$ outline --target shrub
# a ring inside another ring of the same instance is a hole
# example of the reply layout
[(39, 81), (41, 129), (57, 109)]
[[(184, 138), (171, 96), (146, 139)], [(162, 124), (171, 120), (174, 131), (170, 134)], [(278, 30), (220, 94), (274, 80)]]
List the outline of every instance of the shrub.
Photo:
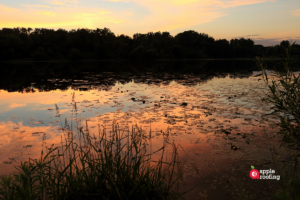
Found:
[(33, 54), (32, 52), (32, 56), (31, 54), (33, 60), (41, 61), (46, 60), (50, 59), (49, 58), (42, 47), (39, 47)]
[(136, 60), (143, 59), (144, 57), (145, 51), (145, 47), (141, 45), (137, 47), (131, 51), (129, 55), (130, 59)]
[[(271, 115), (275, 116), (281, 121), (277, 124), (280, 128), (279, 134), (283, 135), (282, 141), (288, 144), (289, 147), (297, 152), (294, 158), (294, 166), (290, 169), (285, 169), (285, 176), (281, 178), (281, 186), (276, 196), (277, 198), (286, 200), (287, 199), (300, 199), (300, 169), (298, 163), (298, 159), (300, 155), (299, 151), (300, 149), (300, 73), (297, 77), (291, 70), (291, 66), (293, 62), (291, 60), (290, 55), (293, 45), (286, 43), (281, 43), (282, 47), (287, 46), (285, 50), (285, 61), (281, 63), (284, 69), (279, 70), (275, 70), (271, 80), (268, 77), (264, 63), (264, 59), (257, 57), (256, 59), (257, 65), (261, 68), (262, 74), (257, 75), (262, 77), (269, 90), (267, 97), (261, 100), (269, 102), (273, 104)], [(283, 168), (278, 170), (281, 172)]]
[(81, 53), (78, 49), (74, 48), (73, 48), (68, 55), (68, 58), (72, 60), (80, 60), (82, 58), (82, 54)]

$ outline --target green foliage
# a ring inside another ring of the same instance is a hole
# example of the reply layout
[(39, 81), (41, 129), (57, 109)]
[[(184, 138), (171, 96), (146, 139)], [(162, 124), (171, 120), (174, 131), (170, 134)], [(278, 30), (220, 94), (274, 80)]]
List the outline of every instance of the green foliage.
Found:
[(267, 96), (262, 100), (272, 103), (272, 111), (269, 115), (275, 116), (281, 121), (277, 124), (280, 128), (279, 134), (283, 135), (282, 141), (288, 144), (289, 147), (297, 152), (294, 158), (294, 167), (290, 169), (285, 169), (285, 176), (281, 177), (282, 183), (280, 189), (276, 195), (277, 198), (282, 199), (300, 199), (300, 171), (298, 161), (300, 154), (299, 152), (300, 148), (300, 78), (300, 73), (297, 77), (291, 70), (291, 66), (293, 62), (291, 60), (291, 51), (294, 45), (295, 44), (290, 45), (287, 41), (281, 43), (281, 45), (285, 50), (285, 61), (281, 63), (283, 69), (279, 70), (275, 69), (274, 75), (268, 76), (264, 63), (264, 59), (257, 57), (257, 65), (261, 68), (262, 74), (259, 74), (269, 89)]
[(172, 45), (171, 52), (174, 56), (176, 58), (183, 58), (185, 57), (184, 48), (182, 46), (178, 45), (174, 45), (173, 47)]
[[(299, 191), (300, 185), (300, 183), (299, 170), (296, 175), (295, 173), (289, 174), (288, 171), (290, 170), (286, 170), (283, 178), (281, 181), (281, 186), (280, 188), (274, 196), (275, 196), (275, 198), (283, 200), (296, 200), (300, 199), (300, 189)], [(293, 169), (290, 171), (294, 171)]]
[(142, 59), (145, 57), (145, 47), (141, 45), (137, 47), (130, 52), (130, 58), (135, 60)]
[(54, 51), (53, 53), (52, 49), (49, 49), (47, 52), (48, 57), (50, 58), (54, 58)]
[(141, 45), (139, 46), (133, 50), (131, 51), (129, 55), (130, 59), (137, 60), (155, 60), (157, 57), (157, 51), (156, 53), (155, 49), (148, 49), (146, 50), (144, 46)]
[(33, 60), (40, 61), (48, 60), (49, 58), (42, 47), (39, 47), (33, 54), (32, 52), (32, 56), (31, 54)]
[(221, 58), (225, 58), (230, 56), (230, 47), (229, 43), (226, 39), (223, 39), (215, 41), (214, 46), (215, 56)]
[(155, 60), (157, 57), (157, 53), (155, 49), (147, 49), (145, 52), (145, 59), (148, 60)]
[(104, 46), (103, 45), (102, 46), (99, 42), (95, 44), (95, 48), (96, 58), (101, 58), (99, 59), (106, 58), (106, 54)]
[(257, 58), (257, 65), (261, 68), (262, 72), (262, 76), (270, 91), (267, 96), (265, 100), (273, 104), (273, 111), (271, 114), (279, 117), (281, 130), (280, 134), (283, 134), (283, 141), (288, 142), (290, 147), (297, 150), (300, 150), (300, 86), (300, 75), (296, 76), (291, 70), (290, 67), (292, 63), (290, 56), (290, 53), (293, 46), (289, 46), (286, 50), (286, 54), (285, 61), (281, 63), (283, 67), (282, 71), (276, 70), (274, 75), (272, 75), (271, 81), (268, 77), (265, 67), (263, 63), (263, 58)]
[(289, 47), (290, 46), (290, 42), (287, 40), (282, 40), (284, 41), (280, 42), (280, 46), (284, 48), (285, 49)]
[(68, 55), (68, 58), (72, 60), (80, 60), (82, 58), (82, 54), (81, 53), (78, 49), (74, 48), (73, 48)]
[(11, 48), (9, 48), (7, 52), (7, 58), (10, 59), (14, 59), (15, 57), (15, 51)]

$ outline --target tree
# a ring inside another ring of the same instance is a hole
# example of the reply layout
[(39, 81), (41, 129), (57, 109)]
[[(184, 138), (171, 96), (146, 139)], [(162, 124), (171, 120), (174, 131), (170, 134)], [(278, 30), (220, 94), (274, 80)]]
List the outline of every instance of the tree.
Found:
[(287, 48), (290, 46), (290, 42), (287, 40), (283, 40), (282, 42), (281, 40), (280, 46), (286, 49)]
[(73, 48), (68, 55), (68, 58), (72, 60), (80, 60), (82, 58), (82, 54), (81, 53), (78, 49), (74, 48)]
[(42, 47), (39, 47), (33, 54), (32, 52), (32, 56), (33, 60), (41, 61), (46, 60), (50, 59), (49, 58)]
[(180, 59), (185, 57), (184, 50), (185, 49), (181, 46), (179, 45), (175, 45), (173, 46), (172, 46), (171, 50), (172, 54), (176, 59)]
[(141, 45), (137, 47), (131, 51), (129, 56), (131, 57), (129, 58), (136, 60), (143, 59), (145, 56), (145, 47), (142, 45)]

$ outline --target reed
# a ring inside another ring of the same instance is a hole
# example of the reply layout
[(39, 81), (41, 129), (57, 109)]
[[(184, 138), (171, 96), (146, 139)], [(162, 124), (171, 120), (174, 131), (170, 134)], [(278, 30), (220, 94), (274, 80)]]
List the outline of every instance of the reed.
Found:
[[(97, 138), (94, 134), (90, 134), (87, 122), (85, 127), (77, 127), (77, 135), (73, 132), (65, 121), (64, 135), (59, 146), (52, 146), (42, 150), (40, 159), (33, 160), (31, 158), (17, 166), (18, 172), (10, 175), (0, 177), (0, 198), (5, 200), (32, 199), (76, 199), (80, 200), (87, 199), (125, 199), (133, 200), (138, 199), (152, 200), (167, 199), (181, 199), (186, 192), (179, 192), (179, 182), (183, 180), (181, 169), (181, 164), (178, 159), (177, 146), (165, 139), (162, 148), (153, 153), (147, 154), (146, 142), (150, 139), (138, 126), (132, 126), (131, 130), (127, 129), (121, 131), (117, 123), (114, 121), (109, 136), (105, 126), (99, 130)], [(164, 161), (165, 149), (168, 144), (172, 145), (173, 153), (171, 161), (169, 162)], [(158, 161), (150, 161), (150, 154), (162, 152), (161, 157)], [(150, 162), (155, 162), (151, 166)]]
[[(293, 63), (290, 56), (291, 50), (294, 45), (294, 43), (285, 49), (284, 61), (279, 64), (283, 67), (279, 70), (275, 68), (275, 73), (268, 77), (266, 70), (266, 66), (264, 63), (264, 58), (256, 58), (257, 67), (258, 65), (263, 73), (256, 76), (262, 76), (263, 80), (269, 89), (266, 98), (261, 100), (266, 101), (273, 105), (272, 112), (268, 114), (276, 117), (281, 121), (277, 124), (280, 129), (279, 134), (283, 135), (282, 144), (288, 144), (288, 147), (295, 153), (292, 159), (293, 166), (278, 168), (278, 170), (281, 175), (281, 181), (280, 188), (276, 195), (277, 198), (282, 199), (300, 199), (300, 169), (299, 162), (300, 152), (299, 154), (300, 146), (300, 75), (296, 76), (294, 72), (292, 72), (291, 67)], [(273, 156), (274, 162), (277, 163), (276, 156)]]

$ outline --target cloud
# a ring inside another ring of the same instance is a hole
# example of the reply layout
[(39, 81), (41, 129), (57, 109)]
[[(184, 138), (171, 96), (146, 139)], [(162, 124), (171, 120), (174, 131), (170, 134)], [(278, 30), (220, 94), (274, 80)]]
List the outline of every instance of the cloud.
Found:
[(98, 17), (97, 14), (91, 13), (77, 13), (79, 14), (75, 14), (74, 17), (74, 18), (85, 19), (83, 18), (94, 19), (99, 19), (99, 15)]
[(112, 12), (109, 11), (101, 11), (97, 12), (99, 15), (108, 14)]
[(281, 41), (286, 40), (293, 41), (291, 42), (296, 42), (296, 44), (300, 44), (300, 39), (298, 39), (286, 37), (287, 38), (269, 38), (271, 39), (265, 38), (257, 38), (253, 39), (253, 40), (257, 46), (259, 44), (265, 46), (270, 46), (279, 45)]
[[(62, 26), (67, 29), (76, 28), (96, 28), (100, 26), (110, 26), (111, 30), (115, 31), (115, 29), (121, 32), (127, 31), (128, 35), (138, 32), (143, 33), (157, 31), (170, 31), (178, 29), (185, 29), (202, 24), (214, 21), (231, 13), (226, 13), (226, 8), (231, 8), (235, 7), (269, 2), (271, 0), (107, 0), (105, 1), (116, 2), (113, 12), (102, 7), (100, 9), (95, 7), (93, 8), (83, 6), (84, 1), (79, 2), (76, 0), (42, 0), (47, 2), (52, 7), (51, 12), (39, 9), (45, 7), (41, 5), (32, 6), (27, 8), (34, 8), (35, 12), (25, 9), (21, 10), (18, 16), (22, 16), (21, 18), (5, 13), (0, 13), (0, 17), (7, 19), (0, 22), (0, 27), (6, 26), (10, 27), (15, 26), (46, 27), (57, 28)], [(123, 9), (119, 11), (118, 2), (130, 2), (131, 10)], [(148, 12), (141, 12), (139, 9), (144, 10)], [(117, 27), (112, 25), (118, 24)]]
[(134, 12), (125, 12), (125, 15), (131, 16), (134, 15)]
[(75, 14), (74, 15), (73, 17), (77, 19), (83, 20), (87, 21), (85, 22), (90, 25), (94, 23), (95, 22), (99, 21), (106, 22), (110, 22), (116, 24), (123, 22), (124, 20), (119, 19), (115, 18), (110, 15), (113, 12), (109, 11), (104, 11), (90, 10), (90, 12), (83, 13), (79, 13)]
[(139, 4), (147, 5), (151, 6), (152, 4), (156, 4), (157, 7), (160, 4), (172, 6), (179, 6), (183, 5), (192, 4), (198, 6), (213, 6), (230, 7), (234, 7), (243, 5), (247, 5), (260, 3), (269, 2), (274, 2), (277, 0), (233, 0), (229, 1), (219, 0), (143, 0), (145, 1), (139, 0), (105, 0), (103, 1), (118, 2), (122, 2), (120, 1), (126, 2), (130, 1)]
[(5, 5), (0, 5), (0, 10), (6, 12), (16, 12), (20, 10), (18, 9), (12, 8), (4, 6)]
[(72, 4), (76, 4), (79, 2), (76, 0), (52, 0), (48, 1), (49, 4), (56, 5), (63, 5)]
[(293, 15), (298, 16), (300, 16), (300, 10), (294, 10), (296, 11), (292, 11)]
[(55, 16), (58, 14), (50, 11), (37, 11), (39, 12), (35, 12), (38, 14), (48, 16)]
[(247, 39), (249, 37), (255, 37), (260, 35), (261, 34), (256, 34), (254, 35), (246, 35)]
[(44, 5), (24, 5), (24, 7), (33, 8), (52, 8), (50, 6)]
[(232, 37), (235, 38), (247, 38), (259, 36), (261, 34), (256, 34), (252, 35), (247, 35), (236, 37)]
[(267, 0), (232, 0), (234, 1), (230, 1), (223, 5), (225, 6), (223, 6), (224, 8), (231, 7), (235, 7), (248, 5), (255, 4), (264, 3), (269, 1)]
[(120, 2), (125, 0), (103, 0), (105, 1), (116, 2)]
[(108, 20), (105, 21), (107, 22), (111, 22), (115, 24), (118, 24), (123, 22), (123, 20), (112, 19), (108, 19)]
[(9, 108), (14, 108), (26, 106), (26, 103), (20, 104), (22, 103), (11, 103), (10, 105), (9, 103)]
[(49, 4), (56, 5), (67, 5), (63, 2), (65, 1), (57, 0), (52, 0), (48, 2)]
[[(123, 0), (123, 2), (128, 1), (137, 6), (139, 6), (149, 9), (150, 14), (134, 19), (123, 16), (130, 25), (131, 29), (138, 29), (142, 32), (158, 31), (165, 30), (170, 31), (178, 29), (183, 29), (217, 20), (217, 19), (225, 16), (229, 14), (224, 12), (224, 9), (246, 5), (262, 3), (269, 2), (269, 0), (228, 0), (230, 1), (222, 0)], [(135, 16), (139, 16), (136, 13)], [(113, 0), (106, 0), (111, 1)]]
[[(60, 6), (54, 8), (50, 10), (42, 10), (38, 7), (34, 8), (35, 12), (32, 12), (32, 8), (25, 8), (20, 10), (17, 15), (14, 14), (7, 11), (3, 12), (0, 12), (0, 19), (4, 18), (7, 20), (0, 20), (0, 27), (18, 27), (49, 28), (62, 28), (69, 29), (86, 28), (93, 29), (97, 27), (104, 26), (108, 27), (112, 24), (119, 24), (127, 20), (123, 18), (124, 14), (117, 13), (117, 14), (110, 11), (96, 8), (74, 7), (64, 6)], [(70, 2), (77, 2), (75, 1), (67, 1)], [(66, 1), (60, 1), (63, 2), (68, 2)]]

